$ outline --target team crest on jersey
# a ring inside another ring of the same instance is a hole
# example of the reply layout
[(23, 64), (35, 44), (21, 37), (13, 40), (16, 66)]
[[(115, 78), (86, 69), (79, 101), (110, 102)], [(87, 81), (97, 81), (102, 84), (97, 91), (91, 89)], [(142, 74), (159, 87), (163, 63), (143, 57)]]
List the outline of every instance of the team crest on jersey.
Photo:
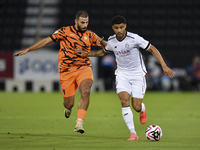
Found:
[(88, 37), (86, 36), (84, 36), (84, 40), (88, 40)]
[(125, 44), (125, 47), (128, 48), (129, 48), (129, 44)]

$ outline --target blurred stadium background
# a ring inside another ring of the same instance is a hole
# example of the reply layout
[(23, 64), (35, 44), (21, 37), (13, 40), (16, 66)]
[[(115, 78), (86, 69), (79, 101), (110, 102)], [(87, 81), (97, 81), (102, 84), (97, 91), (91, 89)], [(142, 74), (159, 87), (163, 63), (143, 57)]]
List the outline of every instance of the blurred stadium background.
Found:
[[(108, 37), (113, 34), (111, 27), (111, 21), (112, 17), (118, 14), (123, 15), (127, 20), (127, 30), (138, 34), (148, 40), (160, 51), (168, 65), (175, 73), (175, 79), (170, 79), (163, 74), (159, 64), (148, 52), (142, 51), (148, 71), (147, 78), (148, 90), (177, 91), (192, 91), (190, 90), (200, 91), (200, 41), (199, 43), (200, 35), (200, 0), (1, 0), (0, 3), (0, 59), (0, 91), (33, 91), (37, 92), (42, 91), (48, 92), (60, 90), (59, 79), (57, 71), (57, 59), (59, 47), (59, 43), (53, 43), (42, 49), (17, 58), (13, 58), (13, 54), (17, 51), (21, 50), (31, 45), (35, 42), (50, 35), (59, 28), (63, 26), (73, 25), (76, 12), (79, 10), (84, 10), (88, 12), (90, 17), (90, 23), (88, 28), (107, 40)], [(100, 91), (115, 90), (114, 85), (114, 77), (113, 73), (116, 66), (113, 60), (113, 54), (100, 58), (91, 58), (93, 66), (94, 79), (95, 79), (92, 91)], [(95, 50), (98, 49), (94, 47), (91, 49)]]

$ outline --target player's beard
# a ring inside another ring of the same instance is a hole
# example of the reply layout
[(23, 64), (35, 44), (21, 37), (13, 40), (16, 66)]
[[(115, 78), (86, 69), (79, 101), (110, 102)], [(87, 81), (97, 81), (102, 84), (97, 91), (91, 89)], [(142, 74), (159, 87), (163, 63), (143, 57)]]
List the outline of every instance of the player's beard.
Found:
[(83, 33), (88, 29), (86, 28), (81, 28), (78, 24), (77, 27), (78, 31)]
[(115, 35), (117, 35), (117, 39), (122, 40), (124, 38), (125, 34), (125, 32), (119, 32)]

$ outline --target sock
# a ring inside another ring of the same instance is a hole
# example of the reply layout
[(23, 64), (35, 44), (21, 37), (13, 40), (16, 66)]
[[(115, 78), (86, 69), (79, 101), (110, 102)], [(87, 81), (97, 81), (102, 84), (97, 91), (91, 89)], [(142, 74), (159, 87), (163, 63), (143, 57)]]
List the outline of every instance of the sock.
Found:
[(131, 110), (130, 106), (126, 106), (128, 107), (122, 107), (122, 115), (125, 122), (127, 126), (131, 133), (135, 133), (136, 134), (135, 128), (133, 120), (133, 114)]
[(145, 110), (145, 106), (143, 102), (141, 105), (141, 111), (139, 112), (144, 112)]
[(77, 116), (77, 121), (75, 122), (79, 123), (83, 123), (83, 121), (86, 115), (87, 111), (83, 109), (78, 109)]

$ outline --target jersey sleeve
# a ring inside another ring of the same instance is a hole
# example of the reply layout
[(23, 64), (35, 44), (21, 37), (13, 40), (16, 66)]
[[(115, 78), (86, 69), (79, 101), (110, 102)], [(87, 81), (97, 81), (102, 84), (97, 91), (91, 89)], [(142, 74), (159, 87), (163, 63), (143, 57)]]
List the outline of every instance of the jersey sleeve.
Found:
[(91, 32), (91, 38), (90, 39), (92, 46), (97, 46), (96, 41), (99, 39), (101, 39), (98, 35), (93, 32)]
[(63, 27), (59, 29), (52, 34), (50, 36), (54, 42), (56, 42), (60, 40), (63, 40), (64, 38), (64, 28)]
[(137, 35), (136, 38), (138, 46), (139, 47), (145, 50), (148, 50), (150, 46), (150, 42), (141, 37), (142, 36)]
[(108, 41), (106, 47), (105, 45), (104, 51), (108, 53), (112, 52), (113, 50), (111, 46), (110, 41)]

